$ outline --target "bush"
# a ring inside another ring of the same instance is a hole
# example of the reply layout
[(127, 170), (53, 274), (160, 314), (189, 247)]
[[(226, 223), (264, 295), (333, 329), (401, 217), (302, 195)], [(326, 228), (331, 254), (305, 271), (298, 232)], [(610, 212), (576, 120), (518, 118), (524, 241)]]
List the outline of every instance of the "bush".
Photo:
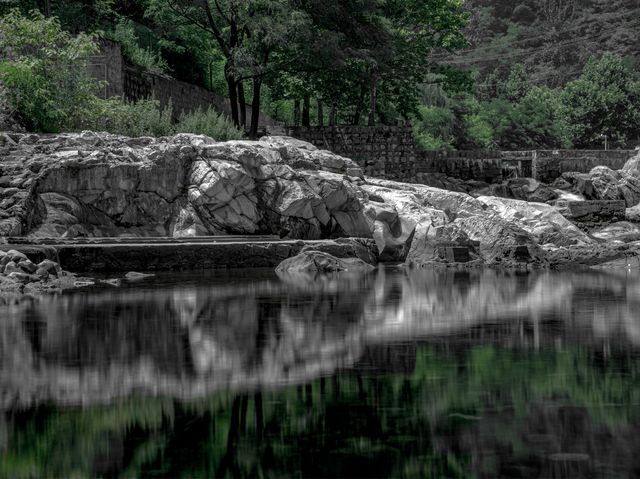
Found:
[(413, 126), (413, 133), (417, 144), (421, 149), (430, 150), (451, 149), (454, 140), (452, 133), (455, 117), (452, 111), (448, 107), (430, 106), (422, 106), (418, 108), (418, 115), (414, 117)]
[(233, 125), (224, 114), (219, 113), (210, 107), (206, 111), (200, 110), (186, 114), (182, 114), (174, 128), (174, 133), (190, 133), (206, 135), (218, 141), (225, 141), (229, 140), (240, 139), (244, 137), (244, 133)]
[(87, 68), (88, 56), (97, 51), (97, 46), (92, 36), (82, 34), (73, 36), (62, 30), (59, 22), (55, 17), (46, 18), (35, 10), (28, 16), (21, 15), (17, 9), (0, 18), (0, 49), (2, 60), (0, 60), (0, 79), (7, 88), (9, 101), (20, 119), (28, 129), (36, 131), (53, 132), (74, 128), (78, 119), (83, 118), (95, 100), (95, 93), (99, 84), (89, 76)]
[(123, 18), (118, 21), (113, 29), (105, 34), (106, 37), (120, 44), (124, 58), (130, 63), (141, 67), (147, 70), (160, 73), (166, 72), (168, 68), (167, 64), (162, 58), (159, 52), (155, 52), (148, 48), (142, 48), (139, 44), (133, 22)]
[(153, 99), (143, 100), (136, 102), (127, 102), (117, 98), (106, 100), (96, 98), (90, 113), (83, 120), (80, 126), (84, 129), (99, 131), (106, 131), (110, 133), (135, 137), (140, 136), (166, 136), (173, 133), (173, 126), (171, 121), (172, 113), (171, 106), (162, 110), (158, 101)]

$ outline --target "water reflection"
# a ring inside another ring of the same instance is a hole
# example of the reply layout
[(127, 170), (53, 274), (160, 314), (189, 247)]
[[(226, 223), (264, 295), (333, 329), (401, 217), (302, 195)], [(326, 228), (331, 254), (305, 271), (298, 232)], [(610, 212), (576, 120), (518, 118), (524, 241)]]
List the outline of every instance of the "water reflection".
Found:
[[(268, 274), (252, 280), (235, 277), (163, 277), (117, 289), (93, 289), (13, 307), (0, 326), (0, 389), (4, 412), (0, 414), (0, 476), (13, 477), (470, 477), (620, 477), (640, 474), (640, 461), (635, 439), (640, 431), (640, 307), (640, 278), (621, 272), (554, 272), (524, 273), (477, 270), (451, 272), (382, 270), (360, 277), (335, 277), (322, 280), (282, 282)], [(81, 407), (63, 407), (59, 404), (85, 404)]]

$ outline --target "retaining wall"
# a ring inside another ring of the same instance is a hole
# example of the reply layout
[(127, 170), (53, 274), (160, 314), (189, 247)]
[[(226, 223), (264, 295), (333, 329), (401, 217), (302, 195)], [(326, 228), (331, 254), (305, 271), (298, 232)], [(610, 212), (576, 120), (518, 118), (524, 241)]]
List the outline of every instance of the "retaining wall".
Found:
[(319, 147), (353, 159), (363, 168), (366, 175), (408, 182), (418, 182), (421, 175), (432, 173), (437, 173), (464, 180), (479, 180), (491, 183), (502, 181), (506, 176), (531, 177), (546, 183), (551, 183), (563, 173), (568, 171), (587, 172), (597, 165), (607, 166), (615, 170), (622, 168), (626, 161), (639, 153), (633, 150), (543, 150), (509, 151), (475, 150), (465, 151), (420, 151), (413, 138), (410, 126), (334, 126), (330, 127), (289, 127), (285, 130), (287, 135), (309, 142)]
[[(184, 112), (191, 112), (200, 109), (206, 110), (210, 106), (230, 117), (231, 115), (228, 99), (202, 87), (175, 79), (165, 75), (158, 74), (128, 65), (124, 61), (119, 44), (108, 40), (102, 40), (100, 52), (89, 59), (89, 72), (95, 78), (106, 83), (100, 93), (103, 98), (118, 96), (134, 101), (154, 97), (158, 100), (163, 107), (172, 103), (174, 119)], [(277, 123), (267, 116), (261, 113), (259, 121), (260, 128), (264, 129), (268, 126), (274, 127)], [(250, 106), (247, 104), (247, 126), (251, 120)]]

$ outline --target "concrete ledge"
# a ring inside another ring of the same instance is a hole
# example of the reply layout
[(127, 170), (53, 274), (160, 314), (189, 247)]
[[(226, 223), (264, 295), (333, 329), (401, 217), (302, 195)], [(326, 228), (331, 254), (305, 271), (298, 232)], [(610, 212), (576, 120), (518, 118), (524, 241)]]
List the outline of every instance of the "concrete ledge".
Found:
[[(373, 248), (372, 240), (350, 239), (308, 241), (296, 240), (268, 241), (239, 241), (203, 243), (198, 242), (190, 243), (150, 243), (74, 244), (32, 245), (14, 244), (0, 245), (0, 250), (17, 249), (30, 257), (55, 259), (65, 270), (77, 273), (103, 273), (137, 271), (187, 270), (229, 268), (274, 267), (285, 259), (298, 254), (307, 245), (323, 250), (329, 248), (336, 250), (343, 246), (348, 253), (349, 246), (358, 243), (360, 248), (365, 248), (365, 242), (370, 242)], [(331, 251), (337, 255), (340, 251)]]

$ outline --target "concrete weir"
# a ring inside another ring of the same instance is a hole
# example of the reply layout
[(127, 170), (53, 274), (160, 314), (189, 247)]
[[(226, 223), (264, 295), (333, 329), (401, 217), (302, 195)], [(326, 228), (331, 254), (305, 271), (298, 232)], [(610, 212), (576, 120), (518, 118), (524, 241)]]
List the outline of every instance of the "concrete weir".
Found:
[(305, 246), (325, 244), (331, 240), (308, 241), (296, 240), (281, 240), (276, 236), (219, 236), (215, 237), (173, 238), (87, 238), (71, 240), (59, 239), (28, 240), (21, 238), (8, 238), (6, 244), (0, 244), (0, 250), (15, 249), (24, 253), (34, 260), (52, 259), (58, 262), (63, 269), (77, 273), (89, 273), (139, 271), (183, 270), (226, 268), (275, 267), (283, 260), (299, 253)]

